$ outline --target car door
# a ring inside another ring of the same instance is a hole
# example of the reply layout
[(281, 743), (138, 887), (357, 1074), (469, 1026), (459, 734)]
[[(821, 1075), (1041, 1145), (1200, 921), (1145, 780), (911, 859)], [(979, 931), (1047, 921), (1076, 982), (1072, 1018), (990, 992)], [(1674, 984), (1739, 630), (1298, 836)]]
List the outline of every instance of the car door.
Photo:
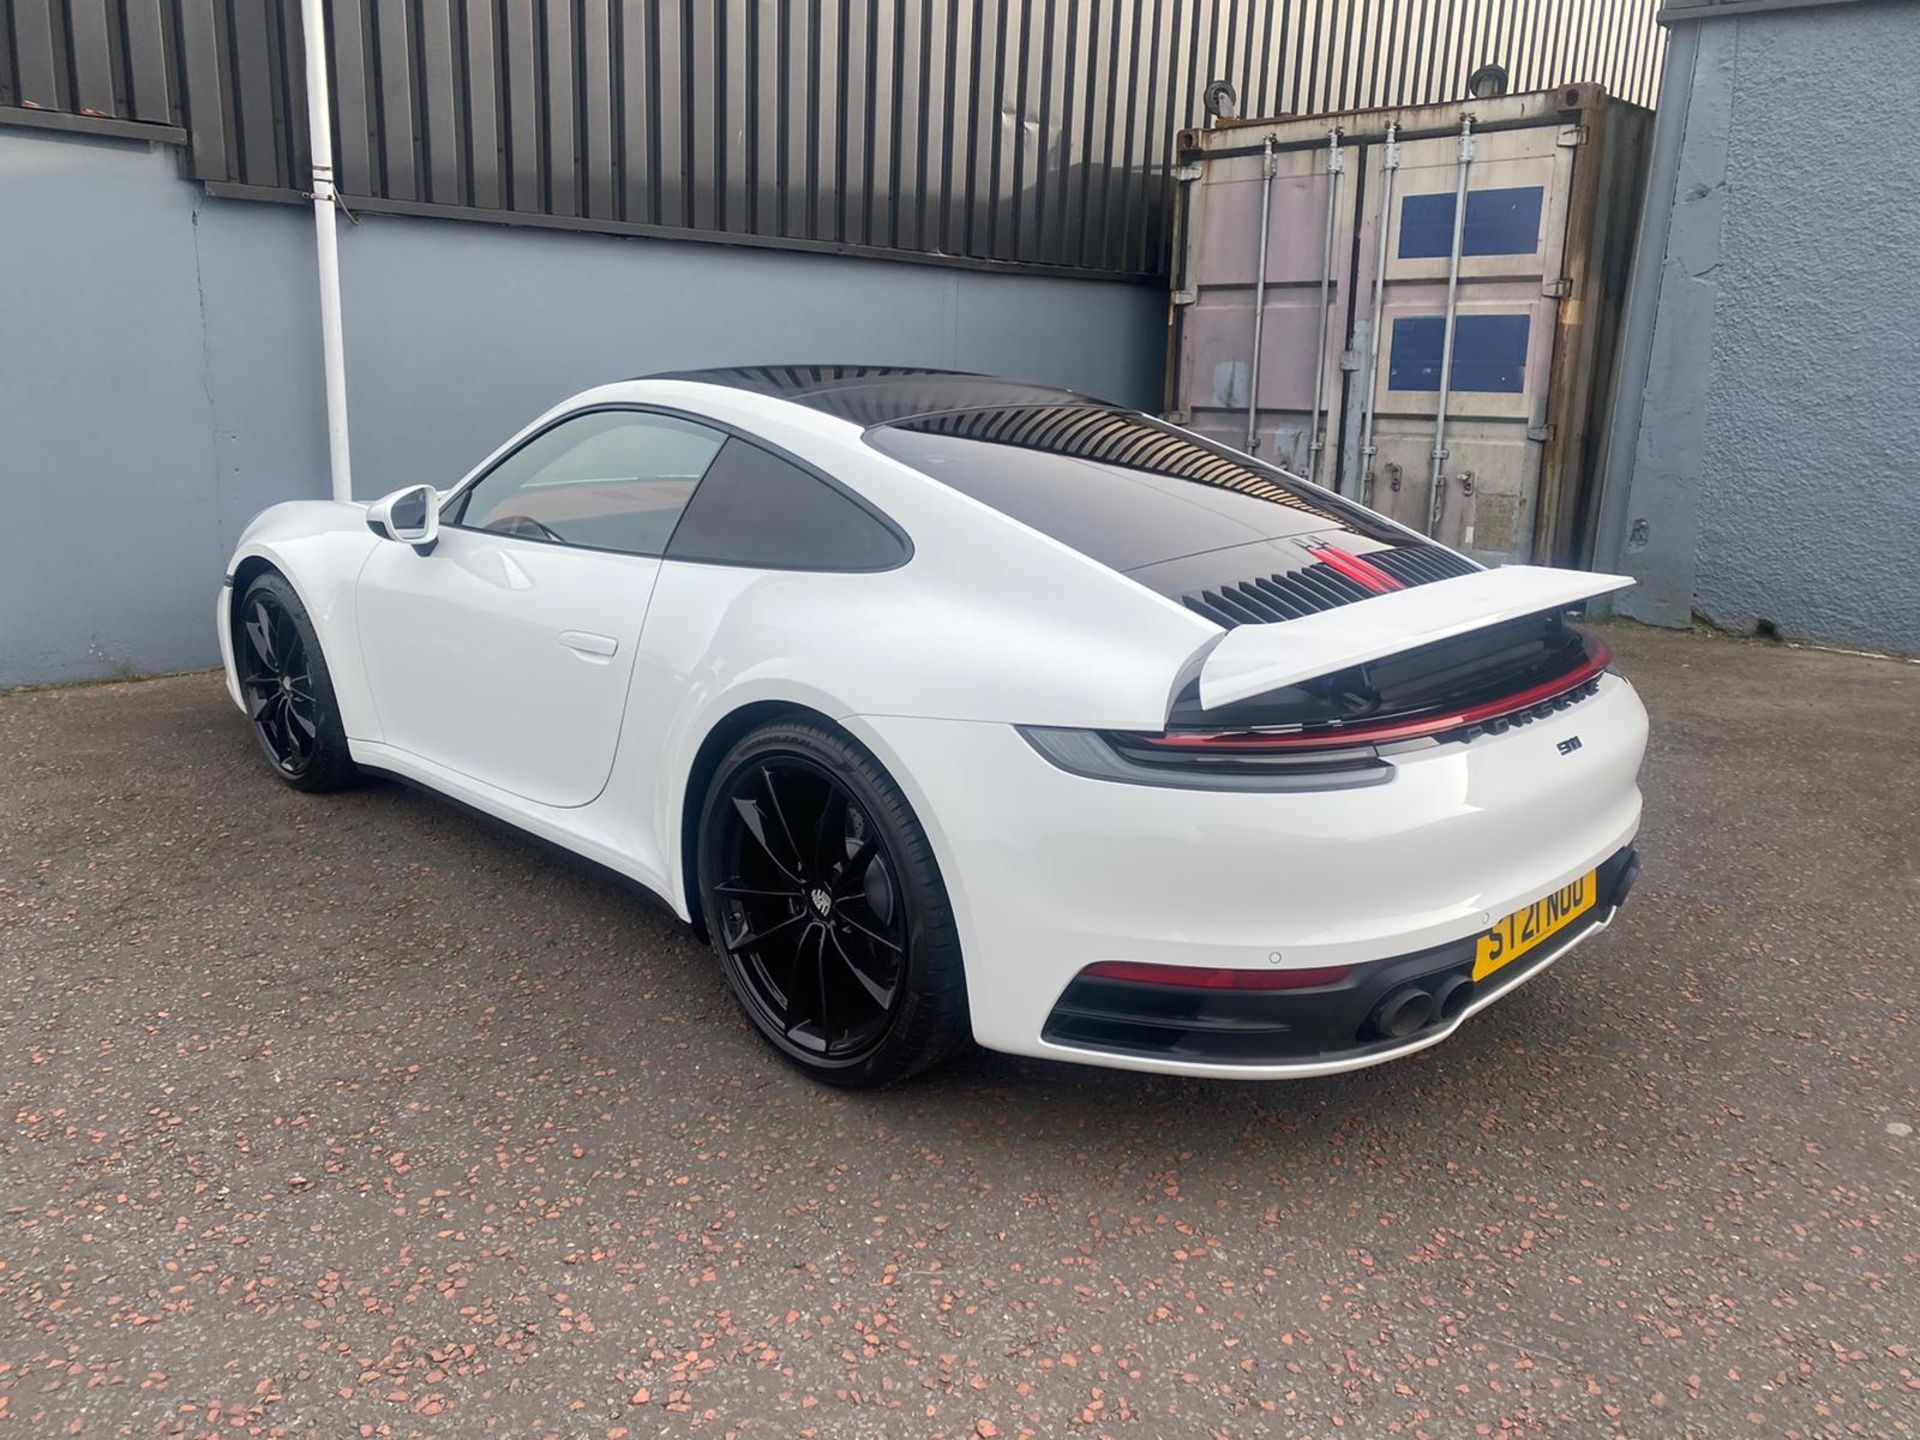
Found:
[(358, 579), (358, 635), (384, 743), (525, 800), (557, 808), (590, 803), (606, 785), (620, 736), (638, 643), (667, 540), (697, 483), (727, 437), (719, 431), (674, 416), (625, 408), (601, 408), (566, 416), (533, 436), (448, 500), (437, 545), (427, 555), (398, 542), (377, 546)]

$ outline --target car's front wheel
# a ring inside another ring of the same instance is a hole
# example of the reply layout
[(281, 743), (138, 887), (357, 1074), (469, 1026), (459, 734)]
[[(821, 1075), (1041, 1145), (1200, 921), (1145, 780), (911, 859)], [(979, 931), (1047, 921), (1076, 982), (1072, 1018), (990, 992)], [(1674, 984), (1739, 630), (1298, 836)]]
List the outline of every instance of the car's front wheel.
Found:
[(312, 622), (291, 584), (276, 571), (262, 571), (247, 585), (234, 612), (233, 655), (243, 700), (260, 746), (279, 778), (297, 789), (316, 792), (338, 789), (357, 779), (324, 657)]
[(898, 788), (872, 756), (835, 728), (808, 722), (779, 722), (757, 729), (732, 747), (713, 777), (702, 814), (697, 851), (704, 917), (732, 990), (755, 1027), (791, 1062), (818, 1080), (845, 1086), (874, 1086), (908, 1076), (936, 1063), (967, 1043), (969, 1032), (960, 949), (949, 902), (924, 832)]

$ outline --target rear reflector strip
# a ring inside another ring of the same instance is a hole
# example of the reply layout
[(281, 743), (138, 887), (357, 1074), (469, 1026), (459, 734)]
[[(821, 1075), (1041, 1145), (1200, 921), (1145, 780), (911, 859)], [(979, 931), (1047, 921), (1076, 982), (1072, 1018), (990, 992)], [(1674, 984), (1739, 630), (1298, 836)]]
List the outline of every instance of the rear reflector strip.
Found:
[(1276, 734), (1250, 732), (1170, 734), (1145, 738), (1143, 744), (1165, 749), (1261, 752), (1333, 748), (1389, 742), (1435, 735), (1513, 714), (1551, 700), (1592, 681), (1611, 664), (1611, 653), (1605, 643), (1594, 639), (1589, 657), (1575, 668), (1553, 680), (1501, 698), (1441, 714), (1397, 722), (1328, 726), (1316, 730)]
[(1116, 980), (1142, 984), (1188, 988), (1273, 991), (1311, 988), (1339, 983), (1351, 972), (1349, 966), (1284, 970), (1261, 970), (1193, 967), (1134, 962), (1100, 962), (1082, 969), (1080, 978)]

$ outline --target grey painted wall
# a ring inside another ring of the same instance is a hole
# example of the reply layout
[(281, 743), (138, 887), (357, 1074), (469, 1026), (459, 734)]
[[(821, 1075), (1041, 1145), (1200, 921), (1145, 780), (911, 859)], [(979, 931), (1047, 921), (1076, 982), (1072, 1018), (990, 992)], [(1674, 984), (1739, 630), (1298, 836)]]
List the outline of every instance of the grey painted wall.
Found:
[[(327, 474), (311, 214), (300, 208), (206, 198), (165, 147), (0, 128), (0, 451), (0, 687), (190, 668), (215, 662), (212, 603), (230, 546), (251, 516), (278, 499), (325, 495)], [(384, 216), (341, 228), (342, 282), (356, 493), (365, 499), (414, 480), (447, 483), (538, 411), (586, 385), (661, 369), (714, 364), (865, 362), (949, 366), (1054, 382), (1152, 408), (1159, 400), (1165, 297), (1143, 286)]]
[(1911, 378), (1920, 324), (1920, 274), (1914, 250), (1920, 215), (1913, 156), (1920, 153), (1920, 7), (1899, 1), (1744, 14), (1699, 22), (1687, 44), (1674, 43), (1666, 95), (1688, 94), (1662, 112), (1662, 125), (1683, 127), (1671, 196), (1671, 220), (1641, 253), (1635, 284), (1659, 284), (1651, 328), (1637, 336), (1647, 366), (1637, 434), (1617, 438), (1608, 487), (1626, 490), (1616, 537), (1618, 563), (1643, 582), (1618, 600), (1621, 612), (1659, 624), (1686, 624), (1695, 616), (1741, 630), (1769, 621), (1787, 634), (1833, 643), (1920, 653), (1920, 401)]

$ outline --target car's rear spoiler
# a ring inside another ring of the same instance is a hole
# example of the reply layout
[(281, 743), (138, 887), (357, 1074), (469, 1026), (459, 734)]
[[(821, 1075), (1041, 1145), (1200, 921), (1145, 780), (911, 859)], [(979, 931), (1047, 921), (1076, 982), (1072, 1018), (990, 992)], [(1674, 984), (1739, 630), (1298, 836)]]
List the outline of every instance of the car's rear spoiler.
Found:
[(1634, 584), (1632, 577), (1531, 566), (1510, 565), (1399, 590), (1285, 622), (1241, 625), (1227, 632), (1206, 656), (1199, 672), (1200, 703), (1205, 710), (1217, 708), (1289, 685), (1524, 616), (1560, 609)]

